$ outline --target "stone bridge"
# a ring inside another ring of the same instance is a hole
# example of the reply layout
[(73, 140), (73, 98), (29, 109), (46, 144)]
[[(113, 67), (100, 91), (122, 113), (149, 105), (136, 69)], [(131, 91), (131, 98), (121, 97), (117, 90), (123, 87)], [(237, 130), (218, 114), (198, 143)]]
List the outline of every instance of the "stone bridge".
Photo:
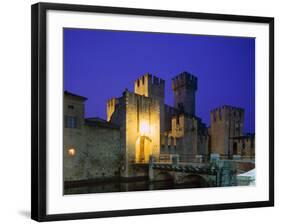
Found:
[(179, 184), (191, 182), (195, 183), (199, 186), (205, 187), (218, 186), (236, 186), (236, 175), (237, 171), (234, 161), (224, 160), (217, 160), (210, 162), (204, 162), (200, 159), (196, 161), (190, 162), (181, 162), (180, 155), (170, 154), (165, 160), (157, 158), (151, 156), (149, 162), (149, 180), (152, 181), (173, 180), (175, 184)]

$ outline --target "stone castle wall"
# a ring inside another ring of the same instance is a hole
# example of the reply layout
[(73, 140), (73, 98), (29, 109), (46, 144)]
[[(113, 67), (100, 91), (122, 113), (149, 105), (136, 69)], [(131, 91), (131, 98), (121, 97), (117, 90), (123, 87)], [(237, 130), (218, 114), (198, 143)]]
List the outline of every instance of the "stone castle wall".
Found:
[(233, 155), (238, 155), (242, 157), (249, 158), (247, 159), (255, 158), (255, 136), (253, 135), (245, 135), (247, 136), (242, 136), (234, 138), (233, 139)]
[(172, 122), (171, 122), (173, 117), (178, 114), (179, 114), (179, 111), (175, 108), (171, 106), (165, 104), (164, 107), (164, 131), (161, 133), (169, 131), (172, 129)]
[(118, 126), (111, 126), (101, 121), (88, 121), (84, 119), (84, 104), (81, 99), (65, 95), (64, 102), (64, 113), (66, 117), (70, 115), (76, 117), (79, 123), (76, 127), (64, 127), (63, 152), (63, 157), (64, 181), (72, 181), (94, 179), (100, 179), (112, 177), (119, 177), (121, 166), (121, 160), (122, 154), (120, 150), (120, 130)]
[[(126, 172), (123, 174), (128, 177), (137, 175), (130, 165), (136, 162), (143, 162), (148, 163), (149, 159), (149, 155), (153, 155), (158, 157), (160, 152), (160, 112), (159, 101), (153, 98), (150, 98), (132, 93), (127, 91), (124, 96), (126, 100), (126, 120), (125, 124), (126, 144), (126, 155), (127, 157)], [(142, 144), (146, 144), (143, 147)]]
[(233, 142), (232, 137), (238, 137), (243, 135), (244, 117), (244, 111), (243, 109), (230, 106), (222, 106), (224, 107), (217, 108), (211, 111), (210, 115), (211, 117), (211, 125), (210, 129), (211, 139), (211, 152), (216, 153), (223, 155), (233, 155), (232, 148)]
[[(119, 177), (121, 167), (121, 163), (120, 163), (122, 155), (120, 149), (120, 133), (119, 129), (115, 129), (97, 126), (93, 124), (91, 125), (84, 125), (82, 129), (78, 130), (66, 128), (64, 130), (64, 180), (67, 181), (79, 180), (98, 179), (113, 177)], [(75, 156), (69, 155), (68, 150), (71, 149), (75, 149)]]
[(134, 84), (134, 93), (140, 95), (148, 97), (153, 98), (159, 101), (160, 113), (160, 131), (162, 132), (166, 130), (165, 127), (165, 103), (164, 105), (165, 97), (165, 82), (164, 80), (150, 74), (145, 74), (136, 80)]

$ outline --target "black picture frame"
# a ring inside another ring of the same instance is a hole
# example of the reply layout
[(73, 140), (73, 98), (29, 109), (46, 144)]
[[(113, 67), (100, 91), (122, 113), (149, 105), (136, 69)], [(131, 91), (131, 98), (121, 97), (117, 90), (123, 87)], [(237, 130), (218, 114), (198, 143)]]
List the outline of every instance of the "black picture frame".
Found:
[[(274, 206), (274, 18), (266, 17), (231, 15), (174, 11), (111, 7), (81, 5), (46, 3), (37, 3), (32, 6), (31, 22), (32, 28), (32, 43), (31, 56), (32, 62), (31, 66), (32, 80), (32, 112), (31, 116), (32, 126), (32, 137), (31, 174), (32, 178), (31, 183), (31, 218), (38, 221), (47, 221), (109, 217), (156, 214), (199, 211), (214, 210), (261, 207)], [(269, 201), (264, 201), (203, 205), (170, 207), (148, 208), (94, 212), (59, 214), (54, 214), (50, 215), (46, 214), (46, 129), (47, 125), (46, 116), (46, 41), (46, 14), (48, 10), (58, 10), (82, 12), (95, 12), (119, 14), (130, 15), (155, 16), (182, 18), (204, 19), (206, 20), (250, 22), (268, 24), (269, 26), (269, 108)]]

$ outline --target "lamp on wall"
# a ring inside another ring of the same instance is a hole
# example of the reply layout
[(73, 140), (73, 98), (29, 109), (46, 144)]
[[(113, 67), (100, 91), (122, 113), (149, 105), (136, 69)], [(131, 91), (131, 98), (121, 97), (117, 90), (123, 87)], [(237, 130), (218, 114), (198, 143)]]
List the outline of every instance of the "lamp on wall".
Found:
[(75, 156), (76, 152), (77, 151), (73, 148), (69, 148), (71, 149), (68, 149), (68, 155), (72, 157)]
[(144, 136), (145, 135), (149, 135), (150, 131), (150, 127), (148, 122), (146, 121), (141, 121), (140, 124), (140, 134)]

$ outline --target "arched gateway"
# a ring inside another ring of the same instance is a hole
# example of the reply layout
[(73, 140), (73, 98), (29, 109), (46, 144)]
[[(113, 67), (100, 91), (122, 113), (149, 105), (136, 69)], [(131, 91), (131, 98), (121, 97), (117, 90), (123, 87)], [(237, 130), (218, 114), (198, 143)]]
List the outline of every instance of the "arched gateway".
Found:
[(152, 153), (151, 144), (151, 139), (149, 137), (145, 136), (140, 136), (139, 138), (138, 136), (136, 143), (135, 148), (136, 146), (135, 161), (137, 163), (148, 163), (149, 161), (149, 157)]

